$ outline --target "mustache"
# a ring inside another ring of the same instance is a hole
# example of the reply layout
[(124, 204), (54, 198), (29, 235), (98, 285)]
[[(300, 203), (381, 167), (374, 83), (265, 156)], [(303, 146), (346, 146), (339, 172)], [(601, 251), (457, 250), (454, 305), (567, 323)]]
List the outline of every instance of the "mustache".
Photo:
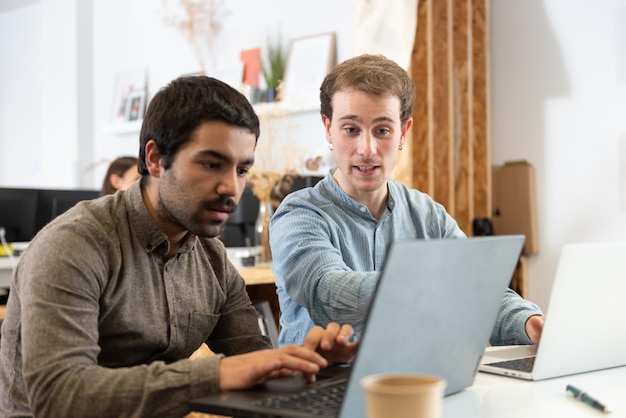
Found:
[(234, 199), (229, 197), (220, 197), (209, 201), (205, 201), (204, 206), (207, 209), (226, 210), (231, 213), (235, 211), (237, 207), (237, 205)]

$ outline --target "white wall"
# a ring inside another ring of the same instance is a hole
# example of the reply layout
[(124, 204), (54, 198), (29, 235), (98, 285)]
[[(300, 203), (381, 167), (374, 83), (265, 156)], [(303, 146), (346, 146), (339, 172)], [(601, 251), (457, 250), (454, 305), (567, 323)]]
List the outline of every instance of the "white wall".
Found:
[[(93, 84), (94, 136), (92, 157), (80, 160), (97, 167), (88, 173), (80, 172), (80, 184), (87, 184), (103, 177), (107, 162), (120, 155), (137, 153), (137, 131), (112, 133), (109, 128), (116, 76), (120, 71), (147, 69), (149, 78), (149, 97), (174, 78), (186, 73), (197, 72), (202, 69), (192, 48), (183, 34), (165, 23), (165, 18), (182, 11), (177, 1), (131, 0), (114, 0), (102, 1), (89, 0), (93, 7), (93, 46)], [(388, 21), (382, 20), (387, 33), (399, 33), (409, 28), (414, 21), (405, 17), (408, 12), (415, 17), (416, 0), (321, 0), (304, 2), (289, 0), (225, 0), (214, 2), (222, 5), (220, 22), (222, 29), (213, 42), (210, 58), (204, 62), (208, 75), (240, 63), (240, 51), (256, 47), (264, 48), (269, 40), (281, 39), (286, 51), (290, 40), (333, 31), (336, 36), (336, 58), (338, 62), (354, 55), (355, 6), (361, 5), (361, 16), (368, 16), (372, 10), (384, 10)], [(317, 93), (308, 109), (273, 123), (261, 114), (261, 135), (256, 155), (258, 167), (266, 154), (273, 165), (284, 163), (280, 169), (288, 165), (302, 167), (302, 162), (291, 162), (293, 155), (328, 157), (328, 152), (324, 138), (324, 130), (320, 120)], [(403, 53), (409, 56), (414, 31), (411, 27), (406, 48), (398, 48), (396, 39), (402, 36), (377, 36), (375, 46), (370, 46), (368, 52), (376, 52), (382, 48), (390, 58)], [(273, 143), (277, 139), (282, 144), (289, 143), (290, 154), (287, 159)], [(264, 146), (271, 143), (273, 152), (262, 153)], [(378, 22), (369, 18), (367, 28)], [(280, 138), (270, 138), (270, 132), (275, 132)], [(284, 109), (272, 114), (284, 115)], [(358, 47), (368, 49), (362, 41)], [(324, 168), (315, 174), (326, 172)]]
[[(536, 168), (540, 252), (530, 258), (530, 297), (546, 308), (560, 248), (564, 243), (623, 239), (626, 219), (626, 55), (626, 0), (527, 0), (523, 1), (491, 0), (491, 122), (493, 163), (498, 164), (508, 160), (527, 159)], [(2, 0), (0, 8), (0, 186), (98, 187), (105, 163), (86, 173), (85, 167), (124, 153), (137, 155), (138, 141), (137, 132), (121, 135), (107, 133), (117, 72), (148, 67), (150, 94), (179, 74), (197, 71), (199, 65), (181, 33), (162, 24), (160, 10), (164, 2), (151, 0)], [(227, 64), (242, 49), (264, 45), (268, 34), (280, 33), (285, 44), (292, 38), (330, 31), (337, 32), (339, 61), (353, 55), (352, 8), (356, 0), (291, 1), (287, 0), (226, 0), (229, 11), (219, 43), (220, 63)], [(305, 143), (324, 144), (317, 115), (299, 123)]]
[[(196, 72), (201, 68), (196, 56), (181, 32), (165, 24), (163, 20), (169, 10), (179, 10), (170, 3), (170, 9), (164, 8), (164, 3), (151, 0), (115, 0), (111, 1), (96, 1), (94, 6), (94, 79), (95, 141), (94, 162), (111, 159), (122, 154), (137, 155), (139, 133), (113, 134), (105, 131), (110, 119), (116, 73), (124, 70), (147, 69), (149, 77), (149, 96), (153, 95), (158, 89), (182, 74)], [(352, 30), (351, 9), (354, 2), (345, 0), (338, 1), (328, 0), (301, 3), (285, 0), (230, 0), (225, 2), (223, 27), (215, 42), (214, 61), (205, 61), (207, 72), (235, 65), (240, 62), (239, 54), (241, 50), (257, 47), (265, 47), (268, 37), (281, 40), (286, 50), (290, 39), (332, 31), (337, 34), (337, 54), (340, 60), (352, 55)], [(290, 127), (283, 130), (282, 135), (293, 135), (308, 151), (323, 145), (323, 128), (314, 110), (308, 118), (297, 117), (294, 121), (282, 125)], [(342, 24), (328, 18), (328, 10), (346, 17)], [(104, 175), (105, 164), (101, 164), (95, 171), (97, 179)], [(261, 143), (264, 139), (262, 132)]]
[(585, 0), (532, 0), (520, 1), (491, 0), (491, 112), (492, 160), (496, 165), (508, 160), (525, 159), (535, 166), (539, 231), (539, 253), (529, 258), (530, 297), (546, 309), (560, 249), (565, 243), (624, 240), (626, 231), (626, 207), (620, 203), (620, 196), (626, 192), (625, 164), (626, 120), (626, 69), (623, 65), (626, 52), (626, 0), (589, 1)]
[[(42, 77), (38, 74), (41, 63), (41, 41), (40, 8), (35, 5), (26, 5), (20, 8), (4, 11), (0, 16), (0, 46), (1, 50), (0, 69), (0, 127), (0, 176), (3, 184), (28, 184), (36, 175), (41, 162), (39, 158), (27, 160), (10, 157), (18, 149), (33, 149), (39, 147), (41, 135), (42, 99), (41, 89)], [(10, 42), (17, 38), (21, 42)], [(30, 122), (37, 119), (37, 125)]]
[[(138, 150), (138, 132), (111, 133), (110, 126), (116, 77), (120, 71), (147, 69), (150, 96), (175, 77), (200, 70), (200, 64), (182, 33), (163, 23), (164, 16), (179, 9), (175, 1), (131, 0), (4, 0), (0, 4), (0, 158), (0, 186), (88, 187), (98, 189), (108, 161), (122, 154), (136, 155)], [(356, 0), (321, 0), (314, 2), (295, 2), (287, 0), (224, 0), (223, 28), (216, 43), (215, 65), (210, 70), (239, 62), (239, 52), (244, 49), (265, 46), (268, 38), (281, 39), (286, 50), (290, 39), (332, 31), (337, 34), (337, 59), (342, 60), (352, 55), (352, 7)], [(323, 145), (323, 127), (314, 111), (307, 117), (298, 116), (288, 124), (290, 134), (298, 138), (309, 151)]]

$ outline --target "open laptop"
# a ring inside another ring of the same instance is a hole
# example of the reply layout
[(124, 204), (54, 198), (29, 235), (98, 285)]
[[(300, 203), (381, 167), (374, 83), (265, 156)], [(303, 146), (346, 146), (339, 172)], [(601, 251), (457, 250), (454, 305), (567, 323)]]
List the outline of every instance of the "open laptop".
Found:
[(490, 347), (486, 351), (479, 370), (530, 380), (538, 380), (626, 365), (626, 306), (624, 299), (626, 292), (626, 242), (570, 244), (564, 246), (561, 253), (546, 315), (540, 345), (502, 348)]
[[(351, 366), (329, 368), (320, 372), (316, 383), (306, 384), (291, 378), (275, 380), (249, 390), (224, 392), (190, 401), (190, 410), (235, 417), (366, 417), (364, 394), (359, 380), (366, 375), (383, 372), (420, 372), (443, 376), (447, 381), (446, 396), (460, 391), (472, 384), (481, 358), (492, 331), (500, 305), (519, 257), (524, 240), (522, 235), (440, 240), (411, 240), (394, 242), (388, 249), (357, 355)], [(333, 387), (334, 395), (340, 399), (334, 410), (323, 411), (330, 403), (329, 397), (311, 407), (315, 400), (313, 390), (320, 391), (322, 387)]]

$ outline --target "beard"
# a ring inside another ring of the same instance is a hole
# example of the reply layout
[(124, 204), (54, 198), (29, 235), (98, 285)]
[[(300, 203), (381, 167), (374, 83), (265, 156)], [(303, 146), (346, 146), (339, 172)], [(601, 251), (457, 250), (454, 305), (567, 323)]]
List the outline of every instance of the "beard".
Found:
[(226, 220), (212, 220), (208, 217), (210, 211), (217, 210), (222, 211), (226, 210), (232, 214), (237, 206), (233, 198), (227, 197), (220, 197), (210, 200), (202, 200), (199, 202), (193, 202), (188, 195), (184, 197), (177, 193), (169, 199), (166, 194), (160, 193), (157, 207), (157, 211), (162, 217), (167, 222), (202, 238), (214, 238), (222, 234), (226, 224)]

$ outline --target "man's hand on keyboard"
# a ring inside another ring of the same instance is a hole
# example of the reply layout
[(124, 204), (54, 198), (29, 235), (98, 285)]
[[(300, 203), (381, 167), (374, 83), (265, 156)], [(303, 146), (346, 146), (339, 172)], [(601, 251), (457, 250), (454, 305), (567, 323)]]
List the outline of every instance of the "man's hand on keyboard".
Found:
[(358, 342), (350, 342), (354, 332), (350, 325), (341, 325), (331, 321), (325, 329), (319, 326), (316, 326), (310, 330), (304, 341), (303, 346), (316, 351), (326, 358), (329, 364), (346, 363), (350, 361), (354, 358), (358, 346)]
[(220, 360), (219, 367), (220, 390), (229, 390), (244, 389), (280, 376), (288, 376), (302, 373), (307, 381), (315, 381), (315, 376), (321, 369), (331, 364), (350, 361), (354, 357), (358, 343), (349, 341), (353, 334), (353, 328), (349, 325), (340, 326), (336, 323), (330, 323), (326, 329), (317, 326), (310, 330), (302, 346), (293, 344), (275, 349), (257, 351), (244, 354), (225, 357)]
[(266, 381), (273, 378), (301, 373), (310, 380), (314, 380), (314, 375), (323, 367), (327, 366), (328, 362), (323, 356), (308, 348), (292, 344), (280, 348), (257, 351), (244, 354), (225, 357), (220, 360), (219, 367), (220, 390), (231, 390), (244, 389)]

